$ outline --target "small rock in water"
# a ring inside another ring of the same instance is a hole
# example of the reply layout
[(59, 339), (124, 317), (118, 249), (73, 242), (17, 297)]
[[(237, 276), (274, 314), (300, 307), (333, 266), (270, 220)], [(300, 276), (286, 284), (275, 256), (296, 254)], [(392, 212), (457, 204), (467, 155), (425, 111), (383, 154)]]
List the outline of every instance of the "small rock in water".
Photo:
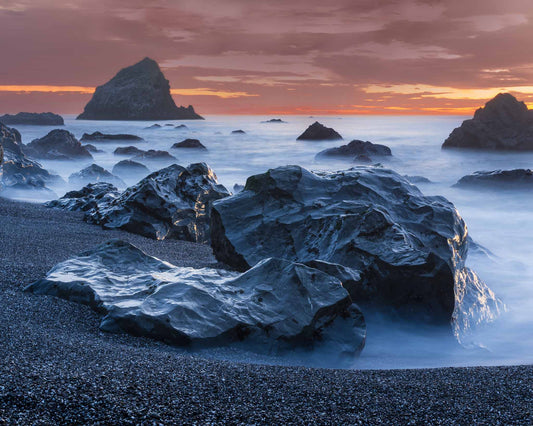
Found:
[(230, 133), (233, 134), (246, 134), (246, 132), (240, 129), (238, 130), (234, 130)]
[(37, 158), (53, 160), (93, 159), (89, 151), (81, 144), (71, 132), (61, 129), (54, 129), (45, 136), (41, 138), (35, 139), (24, 147), (25, 152), (30, 156)]
[(187, 148), (194, 149), (192, 148), (206, 150), (208, 149), (197, 139), (186, 139), (178, 143), (173, 144), (172, 147), (173, 148), (177, 149), (182, 148)]
[(84, 133), (81, 139), (83, 141), (109, 142), (110, 141), (143, 141), (144, 139), (138, 136), (129, 134), (104, 134), (98, 131), (91, 134)]
[(166, 151), (161, 150), (157, 150), (149, 149), (151, 150), (144, 151), (138, 154), (133, 157), (134, 160), (177, 160), (175, 159), (177, 158), (170, 154)]
[(69, 176), (69, 183), (76, 185), (85, 185), (89, 183), (104, 182), (112, 184), (118, 187), (126, 187), (126, 184), (118, 177), (114, 175), (97, 164), (93, 164), (78, 172), (74, 173)]
[(131, 178), (132, 177), (140, 178), (145, 176), (151, 172), (145, 165), (131, 160), (123, 160), (114, 165), (112, 172), (114, 175)]
[(305, 140), (309, 141), (320, 140), (343, 140), (342, 136), (333, 129), (325, 126), (318, 122), (315, 122), (307, 128), (296, 140)]
[(461, 188), (492, 189), (522, 190), (526, 189), (533, 190), (533, 171), (529, 169), (516, 169), (512, 170), (478, 171), (463, 177), (453, 186)]
[(147, 152), (134, 146), (128, 146), (126, 147), (119, 147), (115, 149), (114, 154), (114, 155), (121, 156), (129, 156), (141, 154), (145, 152)]

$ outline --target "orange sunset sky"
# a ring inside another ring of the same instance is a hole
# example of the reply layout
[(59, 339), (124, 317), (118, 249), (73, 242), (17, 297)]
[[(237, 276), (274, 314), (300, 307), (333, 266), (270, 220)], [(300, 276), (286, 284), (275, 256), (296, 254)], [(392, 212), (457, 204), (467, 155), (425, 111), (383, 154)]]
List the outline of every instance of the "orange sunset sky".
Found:
[(170, 84), (177, 104), (192, 104), (200, 114), (469, 114), (498, 92), (509, 91), (533, 107), (533, 0), (222, 0), (21, 0), (0, 0), (0, 42), (2, 61), (0, 69), (0, 112), (47, 111), (62, 113), (80, 113), (95, 87), (107, 81), (120, 69), (148, 56), (158, 61)]

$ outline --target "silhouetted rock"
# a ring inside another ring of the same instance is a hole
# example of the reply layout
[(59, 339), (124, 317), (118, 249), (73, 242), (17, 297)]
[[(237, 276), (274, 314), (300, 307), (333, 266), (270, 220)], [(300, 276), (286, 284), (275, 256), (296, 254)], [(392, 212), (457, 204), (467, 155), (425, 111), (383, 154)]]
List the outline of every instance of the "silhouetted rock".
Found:
[(145, 128), (146, 129), (158, 129), (162, 127), (162, 126), (158, 124), (154, 124)]
[[(336, 173), (324, 173), (320, 176), (297, 166), (284, 166), (249, 178), (243, 191), (228, 198), (214, 202), (212, 210), (211, 243), (217, 259), (239, 270), (246, 270), (265, 258), (274, 257), (304, 263), (316, 260), (341, 265), (357, 272), (359, 279), (351, 283), (350, 293), (354, 302), (392, 307), (411, 318), (423, 321), (456, 323), (455, 319), (468, 317), (471, 324), (498, 315), (501, 304), (491, 291), (478, 280), (464, 265), (468, 249), (466, 225), (452, 204), (442, 197), (427, 197), (398, 174), (389, 170), (371, 167), (359, 167)], [(470, 295), (466, 299), (480, 301), (473, 311), (461, 304), (459, 313), (457, 292)], [(469, 327), (462, 322), (461, 329), (455, 329), (458, 336)], [(334, 269), (328, 266), (328, 274)]]
[[(262, 345), (270, 352), (274, 344), (286, 348), (297, 346), (309, 348), (327, 339), (332, 331), (341, 341), (338, 349), (356, 355), (363, 349), (366, 332), (364, 318), (338, 279), (306, 266), (277, 259), (265, 260), (244, 274), (207, 268), (197, 269), (176, 266), (147, 255), (129, 243), (117, 240), (112, 240), (55, 266), (44, 278), (28, 286), (26, 290), (38, 294), (46, 294), (88, 305), (104, 316), (99, 326), (102, 330), (110, 332), (127, 332), (137, 336), (145, 336), (180, 345), (195, 343), (220, 346), (243, 340)], [(344, 333), (334, 332), (341, 326)]]
[(186, 139), (178, 143), (172, 144), (172, 148), (180, 149), (178, 148), (198, 149), (207, 150), (207, 148), (197, 139)]
[(261, 122), (264, 123), (287, 123), (283, 120), (278, 118), (273, 118), (275, 119), (271, 119)]
[(67, 192), (64, 196), (59, 199), (50, 201), (44, 205), (51, 208), (56, 208), (69, 211), (87, 211), (96, 207), (100, 202), (109, 202), (118, 196), (119, 192), (116, 187), (109, 183), (102, 182), (88, 184), (80, 190), (78, 190)]
[(84, 133), (80, 141), (110, 142), (123, 141), (143, 141), (144, 139), (138, 136), (129, 134), (104, 134), (98, 131), (91, 134)]
[(315, 122), (307, 128), (296, 140), (307, 140), (311, 141), (316, 140), (343, 140), (342, 136), (333, 129), (325, 126), (318, 122)]
[(114, 155), (123, 156), (129, 156), (141, 154), (145, 152), (145, 151), (138, 148), (134, 146), (128, 146), (126, 147), (119, 147), (114, 150)]
[(352, 158), (355, 156), (363, 155), (370, 159), (373, 156), (392, 156), (391, 151), (389, 147), (379, 144), (375, 144), (371, 142), (358, 140), (352, 140), (349, 144), (333, 148), (329, 148), (318, 153), (316, 157), (347, 157)]
[(244, 186), (236, 183), (237, 184), (234, 184), (233, 188), (233, 192), (234, 194), (242, 191), (243, 189), (244, 191)]
[(461, 126), (453, 130), (442, 146), (442, 148), (462, 148), (492, 150), (505, 150), (522, 151), (533, 150), (533, 111), (529, 111), (526, 105), (510, 94), (499, 94), (494, 98), (486, 103), (485, 107), (477, 110), (472, 119), (464, 121)]
[(240, 129), (238, 130), (234, 130), (230, 133), (233, 134), (246, 134), (246, 132)]
[(25, 153), (31, 157), (42, 159), (57, 160), (90, 159), (93, 158), (89, 151), (80, 143), (73, 134), (66, 130), (56, 129), (49, 132), (46, 136), (34, 140), (24, 147)]
[(60, 115), (49, 112), (43, 113), (38, 113), (20, 112), (14, 115), (7, 114), (0, 116), (0, 122), (6, 125), (44, 125), (53, 126), (64, 125), (64, 120)]
[(529, 169), (516, 169), (512, 170), (478, 171), (463, 177), (453, 186), (467, 188), (483, 188), (506, 189), (533, 189), (533, 171)]
[(189, 128), (186, 125), (182, 124), (181, 124), (176, 126), (175, 125), (175, 129), (180, 129), (184, 130)]
[(108, 204), (101, 205), (87, 216), (87, 220), (93, 223), (100, 224), (106, 229), (119, 228), (155, 239), (173, 238), (199, 242), (209, 242), (209, 226), (212, 201), (228, 196), (228, 191), (223, 186), (218, 184), (216, 176), (210, 168), (204, 163), (192, 164), (186, 168), (175, 164), (151, 174), (125, 191), (115, 200)]
[(91, 153), (103, 153), (104, 151), (97, 148), (94, 145), (90, 144), (85, 144), (83, 145), (82, 145), (85, 149)]
[(174, 125), (175, 124), (168, 123), (163, 126), (169, 127), (173, 127)]
[(74, 173), (69, 176), (69, 183), (75, 185), (86, 185), (90, 183), (104, 182), (112, 184), (118, 187), (126, 187), (126, 184), (118, 177), (114, 175), (100, 166), (93, 164), (78, 172)]
[(165, 160), (177, 160), (175, 159), (177, 158), (170, 154), (166, 151), (160, 150), (151, 150), (153, 149), (142, 152), (136, 155), (133, 159), (138, 160), (156, 160), (160, 161)]
[(116, 164), (115, 164), (112, 170), (112, 173), (118, 176), (127, 177), (135, 177), (133, 176), (140, 177), (145, 176), (150, 173), (149, 169), (144, 165), (140, 163), (130, 160), (123, 160)]
[(121, 70), (108, 82), (101, 86), (97, 87), (92, 98), (85, 107), (84, 112), (77, 117), (78, 119), (97, 120), (161, 120), (184, 119), (202, 119), (190, 105), (186, 108), (181, 106), (177, 107), (170, 93), (169, 83), (165, 78), (156, 61), (146, 58), (136, 64)]

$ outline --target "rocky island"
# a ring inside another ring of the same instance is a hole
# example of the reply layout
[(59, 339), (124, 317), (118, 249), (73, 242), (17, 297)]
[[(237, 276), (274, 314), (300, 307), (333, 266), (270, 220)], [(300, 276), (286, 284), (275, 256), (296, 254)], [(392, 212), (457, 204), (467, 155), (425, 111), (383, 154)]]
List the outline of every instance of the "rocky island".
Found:
[(0, 117), (0, 122), (6, 125), (44, 125), (53, 126), (64, 125), (63, 117), (57, 114), (49, 112), (39, 113), (20, 112), (13, 115), (9, 114), (5, 114)]

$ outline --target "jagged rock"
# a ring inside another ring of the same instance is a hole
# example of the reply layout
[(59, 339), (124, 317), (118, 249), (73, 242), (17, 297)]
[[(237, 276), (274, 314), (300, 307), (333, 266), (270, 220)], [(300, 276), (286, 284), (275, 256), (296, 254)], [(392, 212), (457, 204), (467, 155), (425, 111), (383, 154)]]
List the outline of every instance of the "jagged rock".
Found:
[(35, 139), (24, 147), (24, 151), (31, 157), (42, 159), (57, 160), (92, 159), (92, 155), (76, 138), (72, 133), (66, 130), (56, 129), (50, 132), (45, 136), (41, 138)]
[(356, 303), (370, 303), (380, 306), (390, 306), (407, 316), (433, 322), (450, 322), (456, 305), (455, 290), (460, 287), (468, 288), (473, 274), (467, 273), (464, 265), (467, 253), (467, 230), (464, 222), (452, 204), (442, 197), (427, 197), (392, 170), (370, 167), (358, 167), (345, 171), (319, 176), (297, 166), (285, 166), (248, 178), (244, 191), (226, 199), (215, 201), (212, 211), (211, 243), (217, 259), (239, 270), (246, 270), (265, 258), (275, 257), (304, 263), (317, 260), (340, 265), (358, 272), (360, 280), (351, 284), (350, 294)]
[(66, 193), (64, 196), (59, 199), (50, 201), (44, 204), (46, 207), (61, 209), (69, 211), (87, 211), (97, 207), (98, 203), (109, 202), (120, 194), (119, 193), (116, 187), (109, 183), (102, 182), (88, 184), (80, 190), (71, 191)]
[(184, 130), (189, 128), (184, 124), (180, 124), (180, 125), (175, 126), (175, 129), (180, 129)]
[(333, 129), (327, 127), (316, 121), (305, 130), (296, 140), (306, 140), (310, 141), (317, 140), (343, 140), (342, 136)]
[(121, 70), (108, 82), (101, 86), (97, 87), (92, 98), (85, 107), (84, 112), (77, 117), (78, 119), (97, 120), (161, 120), (184, 119), (202, 119), (190, 105), (186, 108), (181, 106), (177, 107), (170, 93), (169, 82), (165, 78), (156, 61), (146, 58), (136, 64)]
[(478, 171), (463, 177), (454, 185), (455, 187), (470, 188), (485, 188), (508, 189), (533, 189), (533, 171), (529, 169), (516, 169), (512, 170)]
[(157, 150), (149, 149), (151, 150), (143, 151), (144, 152), (138, 154), (133, 157), (134, 160), (159, 160), (157, 161), (166, 160), (177, 160), (175, 159), (177, 158), (170, 154), (166, 151), (161, 150)]
[(240, 129), (238, 130), (234, 130), (230, 133), (233, 134), (246, 134), (246, 132)]
[(110, 142), (123, 141), (144, 141), (144, 139), (136, 135), (128, 134), (104, 134), (100, 132), (96, 131), (91, 134), (84, 133), (80, 141)]
[(131, 177), (135, 176), (136, 177), (145, 176), (150, 173), (149, 169), (144, 165), (140, 163), (130, 160), (123, 160), (113, 166), (112, 173), (115, 175), (123, 177)]
[(347, 157), (351, 158), (361, 156), (371, 159), (372, 156), (392, 156), (391, 151), (389, 147), (379, 144), (375, 144), (371, 142), (358, 140), (352, 140), (349, 144), (334, 148), (329, 148), (318, 153), (316, 157)]
[(519, 102), (515, 97), (508, 93), (498, 95), (487, 103), (484, 108), (479, 108), (475, 113), (473, 119), (464, 121), (461, 126), (453, 130), (442, 146), (442, 148), (462, 148), (492, 150), (503, 150), (524, 151), (533, 150), (533, 114), (523, 102)]
[(154, 124), (152, 125), (145, 128), (146, 129), (157, 129), (163, 127), (159, 124)]
[(86, 185), (90, 183), (104, 182), (112, 184), (119, 187), (126, 187), (126, 184), (118, 177), (114, 175), (100, 166), (96, 164), (92, 164), (78, 172), (71, 174), (68, 179), (70, 184), (77, 185)]
[(229, 192), (222, 185), (218, 184), (216, 176), (212, 170), (204, 163), (190, 164), (187, 168), (175, 164), (151, 174), (125, 191), (115, 200), (107, 205), (101, 205), (87, 216), (88, 221), (101, 225), (107, 229), (119, 228), (155, 239), (172, 238), (198, 242), (209, 242), (209, 226), (212, 201), (229, 196)]
[(0, 116), (0, 122), (6, 125), (46, 125), (51, 126), (64, 125), (64, 120), (60, 115), (49, 112), (39, 113), (20, 112), (14, 115), (7, 114)]
[(285, 123), (287, 122), (283, 120), (278, 118), (273, 118), (275, 119), (271, 119), (261, 122), (264, 123)]
[(192, 148), (206, 150), (208, 149), (197, 139), (186, 139), (178, 143), (172, 144), (172, 148), (178, 149), (183, 148), (187, 148), (191, 149)]
[(93, 153), (103, 153), (104, 151), (97, 148), (94, 145), (90, 144), (84, 144), (86, 145), (82, 145), (88, 152)]
[(264, 260), (244, 274), (207, 268), (197, 269), (176, 266), (147, 255), (129, 243), (113, 240), (55, 266), (44, 278), (28, 286), (26, 290), (38, 294), (46, 294), (88, 305), (104, 316), (99, 326), (102, 330), (110, 332), (126, 332), (138, 336), (145, 336), (180, 345), (196, 344), (220, 346), (243, 340), (265, 344), (268, 351), (275, 344), (285, 348), (297, 346), (309, 348), (326, 338), (332, 326), (337, 320), (346, 324), (344, 342), (350, 345), (352, 354), (358, 354), (364, 345), (366, 331), (362, 314), (353, 304), (347, 292), (336, 278), (304, 265), (276, 259)]
[(145, 151), (140, 149), (134, 146), (129, 146), (125, 147), (119, 147), (115, 149), (113, 153), (114, 155), (123, 156), (130, 156), (142, 154), (147, 151)]

